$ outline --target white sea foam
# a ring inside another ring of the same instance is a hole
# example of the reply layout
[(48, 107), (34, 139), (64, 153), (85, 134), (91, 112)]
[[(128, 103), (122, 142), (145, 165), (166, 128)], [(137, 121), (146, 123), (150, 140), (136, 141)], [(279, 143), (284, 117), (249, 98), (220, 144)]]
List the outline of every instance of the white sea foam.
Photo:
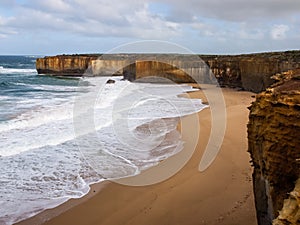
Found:
[[(77, 91), (73, 96), (63, 100), (59, 97), (50, 100), (32, 99), (24, 99), (22, 104), (35, 104), (40, 107), (34, 107), (6, 123), (0, 123), (0, 164), (1, 178), (0, 223), (10, 224), (26, 218), (50, 207), (54, 207), (70, 198), (77, 198), (86, 194), (89, 189), (89, 184), (107, 179), (117, 178), (135, 175), (141, 171), (178, 152), (184, 147), (176, 128), (179, 117), (199, 111), (205, 107), (198, 98), (193, 100), (177, 97), (177, 95), (193, 89), (187, 86), (148, 84), (137, 84), (126, 81), (118, 81), (114, 84), (105, 84), (106, 78), (84, 78), (80, 83), (89, 82), (89, 86), (83, 85), (75, 88), (69, 87), (70, 92)], [(51, 87), (51, 85), (41, 85), (38, 89), (63, 91), (64, 87)]]
[(11, 68), (5, 68), (2, 66), (0, 66), (0, 74), (15, 74), (30, 73), (37, 73), (36, 69), (27, 69)]
[(2, 100), (6, 100), (10, 98), (7, 96), (1, 96), (0, 94), (0, 102)]

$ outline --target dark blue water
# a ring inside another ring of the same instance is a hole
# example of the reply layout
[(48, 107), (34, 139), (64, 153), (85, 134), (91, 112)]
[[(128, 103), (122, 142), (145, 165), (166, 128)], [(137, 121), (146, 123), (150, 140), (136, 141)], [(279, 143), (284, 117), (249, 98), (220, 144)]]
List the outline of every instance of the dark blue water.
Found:
[(74, 93), (75, 89), (73, 87), (78, 87), (78, 80), (74, 79), (60, 79), (49, 76), (38, 76), (35, 67), (36, 56), (0, 56), (0, 121), (4, 121), (9, 120), (18, 116), (34, 107), (38, 107), (44, 105), (43, 100), (48, 100), (56, 98), (58, 99), (66, 99)]

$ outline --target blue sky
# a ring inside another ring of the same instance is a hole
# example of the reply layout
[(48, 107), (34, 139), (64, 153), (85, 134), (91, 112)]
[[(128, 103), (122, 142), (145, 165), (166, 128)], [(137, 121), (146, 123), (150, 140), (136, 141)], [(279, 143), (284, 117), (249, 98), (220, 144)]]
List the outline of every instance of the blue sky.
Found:
[(48, 55), (68, 53), (92, 53), (105, 52), (124, 44), (137, 41), (154, 40), (173, 43), (184, 47), (195, 53), (212, 54), (232, 54), (254, 52), (300, 49), (300, 1), (296, 0), (187, 0), (129, 0), (123, 1), (117, 0), (0, 0), (0, 54), (33, 54)]

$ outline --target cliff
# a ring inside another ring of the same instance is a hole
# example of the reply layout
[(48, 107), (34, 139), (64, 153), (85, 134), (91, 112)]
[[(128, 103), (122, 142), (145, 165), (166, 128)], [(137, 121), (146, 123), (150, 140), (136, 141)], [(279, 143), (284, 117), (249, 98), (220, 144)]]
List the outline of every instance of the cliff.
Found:
[(178, 83), (193, 83), (197, 82), (202, 83), (216, 83), (216, 80), (209, 76), (210, 74), (209, 69), (206, 63), (201, 60), (197, 57), (193, 56), (183, 56), (173, 59), (162, 57), (156, 57), (156, 59), (151, 60), (147, 59), (143, 60), (137, 60), (132, 64), (125, 68), (124, 72), (124, 77), (141, 82), (153, 82), (158, 81), (162, 82), (164, 80), (162, 78)]
[(279, 213), (279, 216), (273, 221), (273, 225), (286, 225), (299, 224), (300, 222), (300, 179), (298, 179), (295, 186), (294, 190), (289, 194), (289, 198), (284, 200), (284, 204), (282, 209)]
[(46, 74), (64, 76), (80, 76), (84, 74), (89, 67), (91, 63), (91, 61), (97, 59), (99, 55), (62, 55), (58, 56), (47, 56), (43, 58), (38, 58), (36, 61), (36, 67), (38, 74)]
[(203, 56), (204, 61), (208, 64), (213, 73), (217, 78), (220, 84), (225, 86), (242, 88), (242, 89), (253, 92), (258, 93), (264, 90), (274, 83), (274, 80), (270, 78), (275, 74), (284, 72), (296, 68), (300, 68), (300, 51), (287, 51), (285, 52), (273, 52), (267, 53), (251, 54), (231, 56), (219, 56), (211, 57)]
[[(248, 127), (248, 146), (254, 168), (253, 177), (253, 186), (254, 190), (258, 224), (261, 225), (267, 225), (272, 224), (273, 219), (279, 216), (279, 211), (283, 212), (290, 211), (288, 203), (284, 204), (284, 199), (288, 199), (288, 195), (295, 187), (295, 182), (300, 176), (300, 137), (299, 139), (300, 130), (300, 69), (279, 74), (274, 77), (279, 81), (264, 92), (256, 96), (256, 100), (251, 106)], [(297, 223), (283, 223), (286, 224), (299, 224), (300, 220), (296, 219)], [(282, 212), (280, 215), (287, 214)]]
[(217, 78), (219, 85), (239, 88), (257, 93), (264, 90), (274, 82), (271, 78), (274, 74), (284, 72), (290, 69), (300, 68), (300, 51), (289, 51), (285, 52), (277, 52), (242, 55), (192, 55), (170, 54), (112, 54), (102, 55), (98, 54), (90, 55), (61, 55), (37, 59), (36, 63), (36, 67), (39, 74), (47, 74), (65, 76), (79, 76), (86, 75), (90, 76), (117, 75), (123, 75), (125, 79), (134, 80), (150, 76), (157, 76), (166, 78), (178, 83), (188, 82), (215, 83)]

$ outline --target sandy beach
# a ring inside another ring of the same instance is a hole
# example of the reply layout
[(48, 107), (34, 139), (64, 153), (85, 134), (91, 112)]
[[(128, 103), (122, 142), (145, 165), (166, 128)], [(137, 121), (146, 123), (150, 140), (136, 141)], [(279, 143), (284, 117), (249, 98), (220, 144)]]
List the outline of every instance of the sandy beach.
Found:
[[(207, 108), (195, 115), (184, 117), (182, 123), (186, 127), (195, 127), (195, 118), (199, 120), (200, 133), (195, 136), (192, 128), (190, 132), (185, 129), (182, 133), (185, 146), (183, 151), (163, 162), (158, 166), (144, 172), (147, 174), (161, 173), (158, 167), (164, 167), (164, 163), (175, 164), (185, 154), (190, 152), (192, 156), (185, 166), (173, 176), (159, 183), (145, 186), (131, 186), (109, 181), (93, 185), (88, 195), (80, 199), (71, 200), (56, 208), (46, 211), (18, 224), (23, 225), (32, 225), (36, 224), (55, 225), (69, 224), (80, 225), (114, 225), (125, 224), (136, 225), (147, 224), (151, 225), (155, 224), (160, 225), (176, 224), (197, 225), (203, 224), (212, 225), (256, 225), (254, 201), (252, 187), (250, 157), (247, 151), (247, 137), (248, 107), (253, 100), (253, 93), (224, 88), (222, 89), (226, 104), (227, 120), (226, 133), (219, 153), (209, 168), (202, 172), (198, 171), (199, 163), (210, 135), (211, 125), (211, 109)], [(207, 101), (202, 91), (190, 93), (191, 98), (200, 98)], [(138, 183), (138, 177), (128, 181)], [(204, 85), (202, 89), (210, 89), (210, 85)], [(195, 141), (197, 141), (194, 153), (192, 148)], [(144, 181), (143, 177), (139, 178)]]

